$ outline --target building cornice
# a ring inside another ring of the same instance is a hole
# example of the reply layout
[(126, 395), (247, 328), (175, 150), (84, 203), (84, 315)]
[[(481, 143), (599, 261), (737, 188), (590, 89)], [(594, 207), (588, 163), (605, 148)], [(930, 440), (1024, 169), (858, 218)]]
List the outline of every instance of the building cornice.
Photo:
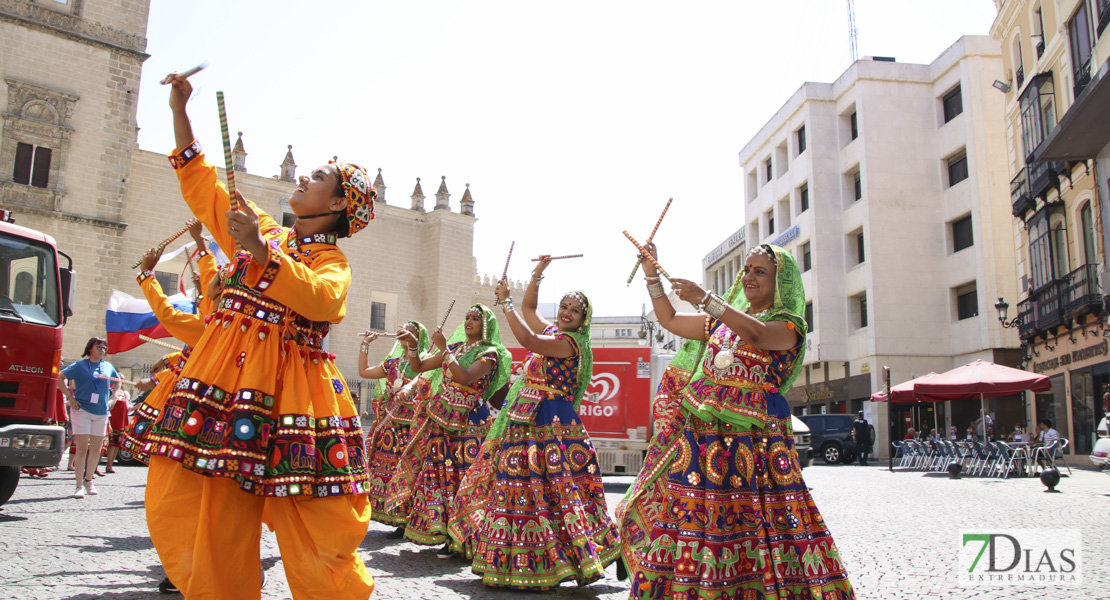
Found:
[(31, 2), (16, 0), (0, 0), (0, 21), (12, 22), (33, 29), (50, 33), (66, 39), (114, 50), (130, 55), (143, 61), (150, 56), (145, 51), (147, 41), (145, 37), (121, 31), (98, 22), (91, 21), (37, 5)]
[(4, 206), (12, 209), (17, 214), (30, 214), (47, 217), (53, 219), (82, 224), (86, 224), (122, 232), (129, 226), (126, 222), (99, 217), (46, 209), (15, 202), (4, 202)]

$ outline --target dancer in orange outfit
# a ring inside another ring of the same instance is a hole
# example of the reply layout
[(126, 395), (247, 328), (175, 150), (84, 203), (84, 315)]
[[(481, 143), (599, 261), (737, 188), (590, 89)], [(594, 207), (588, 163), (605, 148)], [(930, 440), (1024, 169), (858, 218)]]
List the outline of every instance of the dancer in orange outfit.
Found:
[(148, 494), (148, 526), (168, 575), (189, 598), (259, 598), (259, 547), (263, 508), (275, 527), (293, 598), (366, 599), (374, 585), (356, 551), (366, 532), (370, 514), (362, 428), (342, 376), (321, 344), (331, 326), (344, 318), (350, 278), (349, 264), (334, 242), (364, 228), (371, 221), (373, 192), (364, 169), (351, 164), (327, 164), (302, 177), (288, 204), (299, 219), (293, 229), (284, 228), (239, 195), (234, 210), (227, 192), (193, 136), (185, 106), (192, 89), (187, 79), (169, 75), (177, 151), (171, 156), (186, 202), (227, 254), (232, 257), (218, 307), (149, 437), (153, 442), (151, 468), (167, 479), (158, 499)]

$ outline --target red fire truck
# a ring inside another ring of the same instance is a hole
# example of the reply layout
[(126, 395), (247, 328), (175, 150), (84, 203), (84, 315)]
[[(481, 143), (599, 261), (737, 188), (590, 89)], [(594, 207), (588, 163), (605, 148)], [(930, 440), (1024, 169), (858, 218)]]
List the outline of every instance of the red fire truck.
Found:
[[(584, 425), (594, 444), (599, 465), (603, 474), (638, 474), (643, 464), (643, 458), (651, 436), (651, 403), (654, 390), (650, 349), (635, 347), (595, 347), (593, 351), (593, 376), (579, 410)], [(521, 347), (509, 348), (516, 367), (528, 352)]]
[[(73, 280), (72, 259), (57, 250), (54, 239), (46, 234), (16, 225), (10, 211), (0, 210), (0, 505), (9, 500), (18, 483), (21, 467), (57, 466), (63, 454), (65, 432), (62, 427), (47, 425), (53, 416), (62, 343), (62, 328), (69, 314)], [(59, 268), (59, 254), (68, 261), (69, 267)]]

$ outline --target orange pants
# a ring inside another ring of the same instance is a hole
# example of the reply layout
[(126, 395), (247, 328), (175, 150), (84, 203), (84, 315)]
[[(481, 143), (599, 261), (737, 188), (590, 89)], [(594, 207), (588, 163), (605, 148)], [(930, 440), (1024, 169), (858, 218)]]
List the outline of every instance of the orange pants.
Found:
[(367, 531), (370, 513), (367, 496), (339, 496), (313, 499), (263, 498), (242, 491), (234, 480), (199, 475), (164, 457), (152, 456), (146, 491), (147, 522), (151, 537), (169, 579), (181, 590), (187, 600), (260, 599), (260, 543), (263, 512), (276, 533), (291, 591), (296, 599), (365, 600), (373, 592), (374, 582), (356, 551)]

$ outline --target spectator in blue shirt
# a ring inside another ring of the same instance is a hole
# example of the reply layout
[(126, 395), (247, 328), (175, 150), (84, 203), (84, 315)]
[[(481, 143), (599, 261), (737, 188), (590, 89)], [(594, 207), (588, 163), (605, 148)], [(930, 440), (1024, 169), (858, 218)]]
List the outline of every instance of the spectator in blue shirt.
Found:
[(118, 383), (113, 382), (111, 378), (119, 379), (120, 375), (112, 365), (103, 359), (108, 351), (107, 340), (94, 336), (87, 342), (83, 355), (84, 359), (70, 365), (61, 371), (60, 384), (69, 406), (72, 431), (76, 447), (75, 466), (76, 489), (72, 497), (80, 499), (98, 493), (92, 481), (100, 456), (100, 449), (103, 445), (110, 406)]

